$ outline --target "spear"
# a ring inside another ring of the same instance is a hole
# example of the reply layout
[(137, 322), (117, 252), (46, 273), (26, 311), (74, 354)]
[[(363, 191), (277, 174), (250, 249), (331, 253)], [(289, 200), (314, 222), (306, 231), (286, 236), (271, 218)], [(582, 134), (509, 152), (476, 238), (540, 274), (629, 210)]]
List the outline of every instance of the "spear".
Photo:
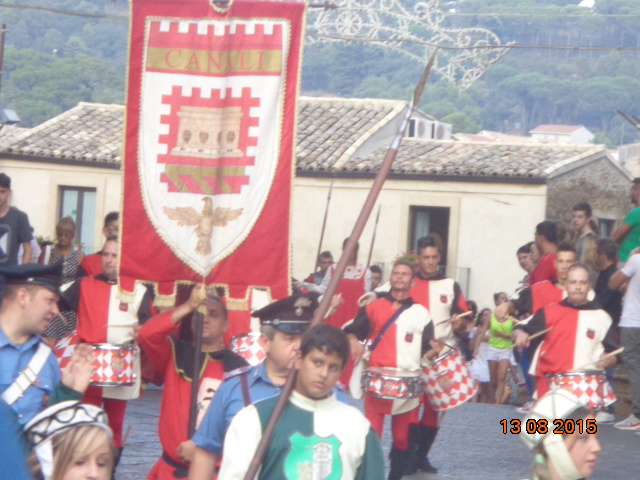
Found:
[[(202, 361), (202, 333), (204, 320), (204, 316), (201, 306), (194, 312), (195, 318), (195, 326), (193, 336), (193, 368), (191, 390), (191, 396), (189, 417), (188, 436), (189, 440), (195, 434), (198, 412), (198, 400), (197, 396), (199, 388), (199, 377)], [(206, 290), (204, 286), (204, 277), (200, 294), (200, 299), (203, 300), (206, 298)], [(197, 286), (192, 287), (197, 289)]]
[(323, 222), (321, 230), (320, 238), (316, 256), (315, 259), (315, 265), (313, 271), (315, 273), (317, 269), (318, 264), (318, 260), (322, 249), (322, 245), (327, 221), (328, 215), (329, 206), (331, 201), (333, 184), (333, 179), (332, 179), (328, 193)]
[[(348, 262), (354, 252), (359, 239), (376, 202), (378, 196), (390, 171), (411, 116), (421, 97), (438, 53), (438, 48), (436, 48), (428, 63), (420, 80), (416, 87), (411, 101), (407, 108), (402, 122), (386, 154), (379, 171), (343, 251), (330, 282), (311, 323), (312, 326), (322, 322), (344, 273)], [(253, 480), (261, 464), (278, 421), (282, 415), (294, 386), (297, 372), (293, 367), (283, 388), (277, 403), (266, 427), (244, 479)]]
[(370, 248), (366, 265), (368, 269), (371, 264), (371, 261), (376, 235), (378, 223), (380, 215), (381, 208), (381, 204), (380, 203), (379, 208), (376, 217), (372, 237)]

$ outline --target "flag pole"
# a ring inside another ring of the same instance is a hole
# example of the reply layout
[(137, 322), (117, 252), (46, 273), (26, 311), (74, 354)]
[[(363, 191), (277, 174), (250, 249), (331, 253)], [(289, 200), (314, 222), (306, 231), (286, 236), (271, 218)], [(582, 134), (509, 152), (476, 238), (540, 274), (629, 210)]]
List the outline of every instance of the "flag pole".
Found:
[(334, 182), (332, 178), (328, 193), (323, 222), (322, 225), (320, 237), (317, 252), (315, 259), (315, 265), (313, 270), (314, 274), (317, 270), (318, 262), (322, 249), (323, 240), (328, 216), (328, 212), (332, 196), (333, 182)]
[[(429, 61), (415, 90), (411, 101), (407, 107), (405, 115), (387, 152), (361, 211), (343, 251), (330, 282), (311, 323), (311, 327), (322, 322), (330, 306), (332, 298), (345, 271), (349, 260), (355, 250), (356, 246), (394, 161), (411, 116), (421, 97), (438, 53), (438, 48), (436, 48)], [(297, 372), (294, 367), (290, 373), (267, 425), (243, 480), (253, 480), (259, 469), (278, 421), (284, 411), (295, 382)]]
[(376, 237), (378, 223), (379, 221), (381, 208), (381, 204), (380, 203), (378, 210), (374, 226), (370, 248), (366, 265), (367, 269), (370, 267), (373, 250)]
[[(195, 324), (193, 334), (193, 366), (191, 390), (191, 395), (188, 430), (188, 438), (191, 439), (195, 432), (198, 414), (198, 401), (199, 379), (199, 374), (201, 366), (202, 334), (204, 320), (204, 316), (200, 305), (193, 314), (195, 317)], [(203, 300), (206, 298), (206, 289), (204, 285), (204, 277), (200, 294), (200, 299)], [(195, 284), (193, 288), (198, 288)]]

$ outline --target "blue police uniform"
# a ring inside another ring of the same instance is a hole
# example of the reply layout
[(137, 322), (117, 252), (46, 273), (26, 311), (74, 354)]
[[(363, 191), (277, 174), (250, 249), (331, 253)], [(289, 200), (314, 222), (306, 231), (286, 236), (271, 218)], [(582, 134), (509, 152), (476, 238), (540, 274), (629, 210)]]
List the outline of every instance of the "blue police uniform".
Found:
[[(23, 396), (11, 405), (17, 416), (18, 421), (22, 426), (48, 405), (49, 400), (60, 380), (60, 373), (58, 363), (52, 351), (38, 376), (38, 381), (24, 392)], [(38, 336), (33, 336), (24, 345), (13, 345), (0, 327), (0, 330), (0, 379), (0, 393), (7, 389), (29, 363), (38, 348), (39, 343), (43, 340)]]
[(266, 371), (265, 362), (256, 366), (241, 368), (227, 374), (212, 400), (207, 412), (192, 440), (198, 447), (218, 455), (222, 454), (222, 449), (226, 432), (233, 418), (245, 405), (246, 391), (243, 395), (243, 388), (248, 387), (249, 398), (247, 398), (249, 404), (279, 395), (282, 385), (275, 385), (269, 378)]
[(0, 449), (0, 480), (27, 480), (32, 478), (28, 473), (26, 463), (26, 455), (25, 445), (21, 444), (20, 428), (17, 423), (14, 412), (7, 404), (0, 400), (0, 445), (3, 445)]

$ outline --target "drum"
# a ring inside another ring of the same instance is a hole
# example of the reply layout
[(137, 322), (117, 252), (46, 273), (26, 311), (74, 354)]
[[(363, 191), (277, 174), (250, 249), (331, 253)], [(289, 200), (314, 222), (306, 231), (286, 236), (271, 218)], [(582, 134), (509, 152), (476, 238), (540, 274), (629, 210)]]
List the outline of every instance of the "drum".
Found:
[(419, 372), (414, 372), (392, 368), (378, 368), (372, 367), (364, 370), (362, 374), (362, 384), (364, 393), (380, 398), (392, 400), (403, 399), (419, 398), (422, 392), (422, 387)]
[(252, 366), (258, 365), (266, 358), (266, 354), (263, 349), (259, 341), (260, 334), (255, 332), (236, 336), (232, 338), (229, 348), (235, 353), (242, 357)]
[(93, 357), (94, 355), (93, 367), (96, 369), (91, 381), (91, 385), (102, 387), (116, 387), (134, 385), (136, 378), (134, 371), (134, 360), (136, 356), (136, 351), (135, 344), (129, 344), (118, 345), (106, 344), (93, 344)]
[(74, 331), (69, 335), (63, 338), (56, 341), (53, 348), (54, 353), (59, 363), (60, 370), (63, 370), (70, 361), (76, 346), (79, 342), (79, 338), (76, 331)]
[(608, 406), (616, 401), (616, 397), (612, 388), (606, 379), (604, 371), (600, 370), (589, 370), (587, 371), (552, 374), (546, 376), (550, 390), (555, 390), (559, 388), (563, 388), (571, 392), (588, 408), (594, 410), (600, 410)]
[(451, 349), (443, 355), (436, 359), (430, 367), (422, 367), (422, 377), (424, 392), (428, 400), (436, 411), (446, 410), (457, 406), (472, 398), (475, 394), (478, 388), (468, 369), (463, 357), (457, 349)]

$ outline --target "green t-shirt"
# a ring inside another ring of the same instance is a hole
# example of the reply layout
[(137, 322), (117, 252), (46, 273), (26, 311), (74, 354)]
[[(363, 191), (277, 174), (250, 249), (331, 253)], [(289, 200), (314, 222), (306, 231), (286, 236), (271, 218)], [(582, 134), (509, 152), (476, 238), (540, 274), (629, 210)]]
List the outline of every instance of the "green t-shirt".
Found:
[(632, 227), (628, 234), (618, 248), (618, 254), (620, 262), (626, 262), (630, 255), (631, 251), (640, 246), (640, 206), (630, 211), (625, 218), (624, 223)]
[(510, 348), (512, 344), (512, 340), (502, 337), (498, 337), (494, 335), (497, 331), (505, 335), (511, 336), (514, 324), (513, 319), (508, 319), (503, 322), (499, 322), (493, 314), (491, 318), (490, 330), (491, 334), (489, 342), (489, 345), (495, 348), (504, 350)]

